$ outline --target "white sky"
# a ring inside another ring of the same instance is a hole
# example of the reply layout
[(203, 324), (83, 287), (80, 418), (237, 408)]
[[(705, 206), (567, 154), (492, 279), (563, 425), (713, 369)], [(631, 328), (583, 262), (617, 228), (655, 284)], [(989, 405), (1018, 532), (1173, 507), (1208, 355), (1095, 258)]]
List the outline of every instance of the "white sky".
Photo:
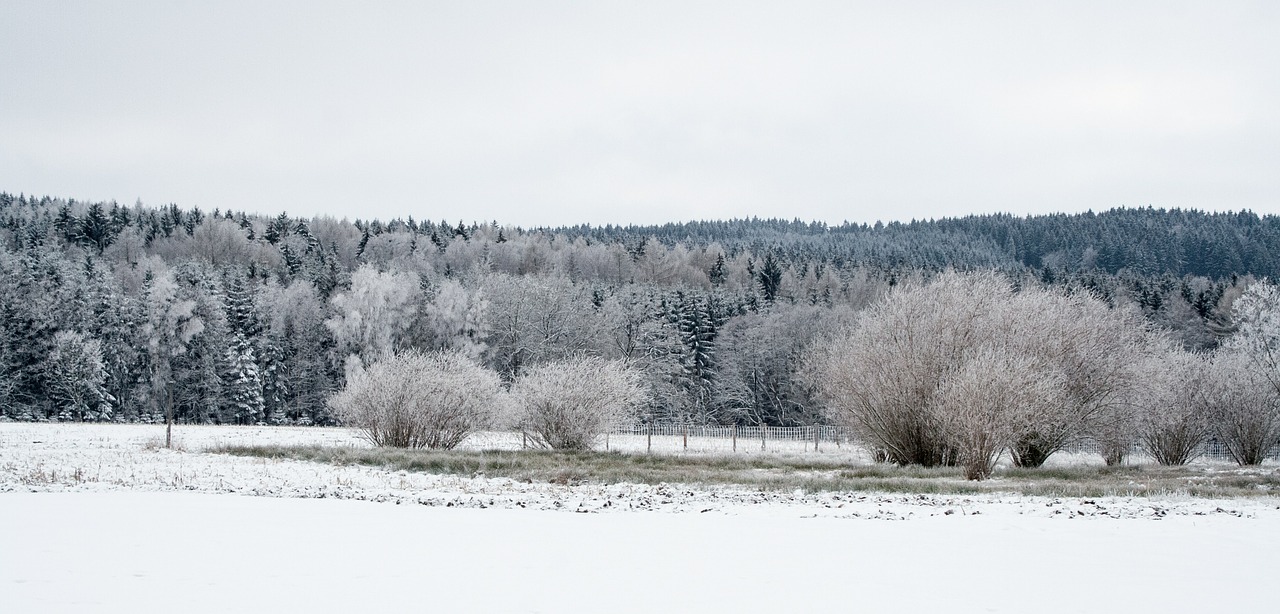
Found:
[(7, 0), (0, 4), (0, 190), (102, 200), (344, 217), (490, 220), (523, 225), (642, 223), (753, 216), (868, 222), (1004, 211), (1022, 214), (1147, 205), (1280, 213), (1280, 2), (741, 2), (411, 2), (399, 3), (65, 2)]

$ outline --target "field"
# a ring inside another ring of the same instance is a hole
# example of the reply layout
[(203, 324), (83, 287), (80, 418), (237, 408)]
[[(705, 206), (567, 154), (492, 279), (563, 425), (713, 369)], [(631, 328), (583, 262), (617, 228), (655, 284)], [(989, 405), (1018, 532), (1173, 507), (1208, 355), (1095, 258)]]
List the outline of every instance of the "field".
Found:
[[(1089, 459), (1066, 457), (1036, 476), (1007, 471), (974, 493), (953, 475), (872, 466), (850, 446), (815, 452), (801, 447), (730, 456), (717, 452), (680, 453), (669, 440), (648, 462), (634, 450), (648, 442), (610, 441), (634, 453), (563, 456), (511, 452), (520, 445), (508, 435), (489, 435), (436, 462), (374, 450), (344, 429), (244, 427), (175, 427), (177, 450), (164, 450), (158, 425), (0, 424), (0, 601), (4, 611), (373, 611), (399, 609), (485, 612), (813, 611), (924, 610), (1019, 612), (1269, 610), (1269, 576), (1280, 561), (1280, 500), (1270, 493), (1277, 466), (1244, 471), (1209, 461), (1159, 477), (1140, 468), (1104, 475)], [(1127, 481), (1171, 481), (1124, 495)], [(1115, 494), (1068, 496), (1071, 487), (1112, 489)], [(1218, 480), (1218, 491), (1185, 487)]]

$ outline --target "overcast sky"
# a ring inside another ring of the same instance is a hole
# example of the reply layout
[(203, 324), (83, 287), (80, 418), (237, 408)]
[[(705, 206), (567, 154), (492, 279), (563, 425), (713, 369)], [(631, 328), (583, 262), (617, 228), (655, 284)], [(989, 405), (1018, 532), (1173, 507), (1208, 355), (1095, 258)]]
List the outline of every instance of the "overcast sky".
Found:
[(0, 4), (0, 190), (100, 200), (343, 217), (491, 220), (520, 225), (643, 223), (754, 216), (865, 222), (999, 212), (1022, 214), (1149, 205), (1280, 214), (1280, 2), (770, 2), (413, 2), (397, 3), (69, 2), (6, 0)]

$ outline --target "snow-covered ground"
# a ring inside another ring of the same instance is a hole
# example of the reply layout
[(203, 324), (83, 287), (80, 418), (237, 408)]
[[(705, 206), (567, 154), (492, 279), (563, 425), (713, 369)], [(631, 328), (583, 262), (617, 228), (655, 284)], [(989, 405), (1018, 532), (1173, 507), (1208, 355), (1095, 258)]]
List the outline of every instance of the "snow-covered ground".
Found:
[(765, 493), (737, 488), (689, 488), (672, 485), (567, 485), (522, 483), (506, 479), (433, 475), (208, 454), (209, 447), (233, 443), (366, 445), (350, 430), (317, 428), (175, 427), (181, 451), (161, 449), (163, 426), (0, 424), (0, 612), (169, 611), (375, 611), (395, 609), (489, 612), (812, 611), (925, 610), (1021, 612), (1271, 610), (1270, 576), (1280, 563), (1280, 500), (1208, 500), (1183, 497), (1068, 499), (1003, 496), (946, 496), (849, 493)]

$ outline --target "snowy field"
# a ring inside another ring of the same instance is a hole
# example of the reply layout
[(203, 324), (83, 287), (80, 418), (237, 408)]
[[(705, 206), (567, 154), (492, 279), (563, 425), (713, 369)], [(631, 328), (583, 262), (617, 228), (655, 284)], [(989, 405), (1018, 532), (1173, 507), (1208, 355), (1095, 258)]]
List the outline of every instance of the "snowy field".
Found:
[(175, 426), (180, 451), (162, 449), (163, 426), (12, 424), (0, 427), (0, 612), (294, 612), (422, 610), (452, 612), (821, 612), (946, 610), (950, 612), (1271, 611), (1275, 604), (1269, 582), (1280, 564), (1280, 500), (1207, 500), (1182, 497), (1071, 499), (1001, 496), (878, 495), (865, 493), (764, 493), (735, 488), (686, 488), (675, 485), (561, 485), (476, 477), (439, 476), (213, 454), (208, 448), (234, 443), (367, 445), (344, 429)]

